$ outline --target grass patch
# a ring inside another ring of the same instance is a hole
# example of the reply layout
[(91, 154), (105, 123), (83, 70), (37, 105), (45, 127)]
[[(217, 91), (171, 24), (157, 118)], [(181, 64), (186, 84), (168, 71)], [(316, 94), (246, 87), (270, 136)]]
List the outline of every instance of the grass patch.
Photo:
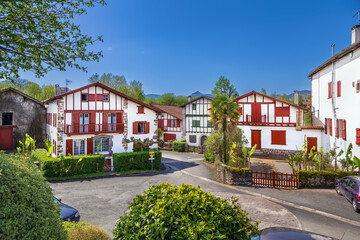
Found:
[(120, 174), (132, 174), (139, 173), (154, 172), (158, 172), (161, 170), (127, 170), (125, 171), (119, 171), (115, 173)]
[(94, 177), (105, 176), (108, 174), (105, 172), (101, 172), (97, 173), (91, 173), (87, 174), (77, 175), (62, 177), (46, 177), (46, 180), (61, 180), (77, 178), (81, 178)]

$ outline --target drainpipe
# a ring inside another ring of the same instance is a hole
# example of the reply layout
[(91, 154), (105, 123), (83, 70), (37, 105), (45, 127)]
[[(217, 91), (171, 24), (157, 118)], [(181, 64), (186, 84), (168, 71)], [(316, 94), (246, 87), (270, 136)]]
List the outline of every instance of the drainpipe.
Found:
[[(334, 121), (335, 127), (336, 125), (337, 120), (336, 107), (335, 89), (336, 83), (336, 76), (335, 67), (334, 50), (335, 44), (331, 44), (332, 50), (332, 75), (331, 90), (331, 94), (332, 108)], [(336, 140), (336, 133), (333, 135), (334, 139), (334, 151), (337, 147)], [(336, 128), (334, 128), (335, 130), (336, 132)]]

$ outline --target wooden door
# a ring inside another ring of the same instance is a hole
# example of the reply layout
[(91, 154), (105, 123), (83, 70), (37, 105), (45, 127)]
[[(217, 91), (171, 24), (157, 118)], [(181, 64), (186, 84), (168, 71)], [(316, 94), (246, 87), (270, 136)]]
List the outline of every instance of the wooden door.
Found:
[(251, 130), (251, 146), (252, 148), (255, 144), (257, 145), (256, 149), (261, 149), (261, 131), (259, 130)]
[(13, 148), (13, 128), (11, 127), (0, 127), (0, 149), (3, 150), (8, 150)]
[(251, 122), (256, 123), (260, 123), (261, 121), (261, 104), (259, 103), (253, 103), (251, 106)]
[(307, 152), (309, 153), (312, 147), (315, 146), (315, 150), (312, 152), (317, 152), (317, 137), (307, 137)]

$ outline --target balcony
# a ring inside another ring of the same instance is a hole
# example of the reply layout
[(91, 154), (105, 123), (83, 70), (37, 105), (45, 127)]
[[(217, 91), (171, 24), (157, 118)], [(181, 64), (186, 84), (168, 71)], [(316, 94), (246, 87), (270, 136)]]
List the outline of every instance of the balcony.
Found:
[(246, 121), (244, 122), (249, 123), (266, 123), (266, 115), (246, 115), (246, 119), (245, 117)]
[(275, 126), (292, 127), (296, 126), (296, 123), (286, 122), (281, 121), (279, 122), (276, 121), (276, 117), (274, 118), (275, 122), (266, 118), (268, 117), (265, 115), (254, 115), (248, 114), (250, 115), (244, 115), (244, 120), (240, 121), (238, 121), (237, 125), (245, 125), (264, 126)]
[(68, 135), (77, 135), (88, 134), (109, 133), (123, 133), (124, 131), (124, 123), (107, 123), (105, 124), (78, 124), (66, 125), (65, 133)]

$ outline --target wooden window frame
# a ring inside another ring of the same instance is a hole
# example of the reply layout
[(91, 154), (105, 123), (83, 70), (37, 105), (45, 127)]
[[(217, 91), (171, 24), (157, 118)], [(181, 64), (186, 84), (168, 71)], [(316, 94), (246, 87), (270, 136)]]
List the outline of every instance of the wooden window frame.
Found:
[(192, 109), (193, 111), (197, 109), (195, 108), (197, 108), (195, 103), (192, 104)]
[(138, 109), (137, 114), (145, 114), (144, 110), (144, 106), (137, 106)]
[(276, 107), (275, 105), (275, 111), (274, 109), (275, 115), (275, 117), (290, 117), (290, 106), (286, 107)]
[[(15, 124), (13, 124), (14, 118), (14, 113), (12, 112), (3, 112), (1, 118), (2, 116), (2, 126), (11, 126)], [(7, 114), (11, 116), (11, 124), (4, 124), (4, 118), (6, 118), (5, 115), (7, 115)]]
[[(201, 127), (201, 121), (199, 120), (192, 120), (192, 127)], [(197, 123), (199, 124), (194, 124)]]
[[(142, 121), (135, 121), (137, 122), (133, 122), (133, 133), (134, 135), (139, 134), (149, 134), (150, 132), (150, 122)], [(138, 132), (139, 127), (140, 126), (138, 125), (143, 123), (144, 125), (144, 132)]]
[(271, 130), (271, 144), (274, 145), (286, 145), (286, 130)]
[(196, 143), (197, 141), (197, 136), (195, 135), (189, 135), (189, 143)]
[[(89, 97), (87, 93), (81, 93), (81, 102), (88, 102), (89, 101)], [(83, 100), (83, 96), (86, 96), (86, 100)]]
[[(110, 101), (110, 97), (109, 94), (103, 94), (103, 101), (105, 102), (109, 102)], [(107, 96), (107, 100), (106, 98)]]

